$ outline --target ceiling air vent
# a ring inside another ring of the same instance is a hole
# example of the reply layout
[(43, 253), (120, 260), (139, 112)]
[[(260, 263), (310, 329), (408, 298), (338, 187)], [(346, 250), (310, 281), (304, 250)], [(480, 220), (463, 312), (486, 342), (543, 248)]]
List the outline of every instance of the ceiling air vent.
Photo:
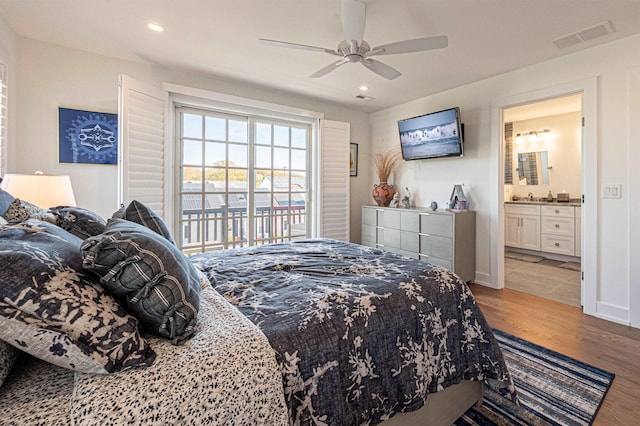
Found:
[(611, 34), (615, 32), (610, 22), (606, 21), (599, 24), (567, 35), (554, 40), (552, 42), (557, 49), (562, 49), (588, 41)]
[(375, 99), (375, 98), (361, 94), (359, 94), (354, 97), (356, 98), (365, 101), (371, 101)]

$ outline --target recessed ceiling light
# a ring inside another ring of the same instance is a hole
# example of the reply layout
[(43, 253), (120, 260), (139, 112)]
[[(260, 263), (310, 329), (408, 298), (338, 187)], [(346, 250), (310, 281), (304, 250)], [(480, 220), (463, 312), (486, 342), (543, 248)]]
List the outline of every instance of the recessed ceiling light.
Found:
[(360, 91), (367, 91), (369, 89), (368, 86), (364, 85), (362, 85), (359, 87)]
[(154, 23), (150, 22), (152, 23), (148, 23), (147, 26), (150, 30), (158, 32), (160, 32), (164, 31), (163, 27), (161, 25)]

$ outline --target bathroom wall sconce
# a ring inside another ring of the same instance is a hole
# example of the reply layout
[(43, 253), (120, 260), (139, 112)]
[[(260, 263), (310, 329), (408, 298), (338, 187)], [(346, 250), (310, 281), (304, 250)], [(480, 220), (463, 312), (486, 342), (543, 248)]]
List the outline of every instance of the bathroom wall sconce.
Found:
[(525, 142), (525, 140), (531, 143), (537, 142), (541, 140), (546, 142), (551, 140), (551, 129), (544, 129), (537, 131), (530, 131), (516, 134), (516, 143), (521, 144)]

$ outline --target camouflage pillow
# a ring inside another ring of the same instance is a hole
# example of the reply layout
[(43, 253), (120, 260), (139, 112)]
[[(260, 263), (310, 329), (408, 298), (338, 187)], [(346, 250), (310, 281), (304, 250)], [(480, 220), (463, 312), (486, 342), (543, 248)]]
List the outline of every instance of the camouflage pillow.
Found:
[(11, 370), (15, 363), (17, 359), (19, 352), (17, 349), (3, 341), (0, 341), (0, 386), (1, 386)]
[(26, 201), (15, 198), (13, 202), (9, 206), (2, 216), (10, 223), (19, 223), (29, 219), (35, 219), (44, 221), (55, 224), (55, 219), (54, 215), (46, 210)]
[(55, 217), (57, 225), (83, 240), (89, 237), (101, 234), (104, 230), (107, 222), (99, 215), (87, 209), (77, 207), (65, 206), (51, 207), (49, 210)]
[(126, 312), (94, 278), (83, 271), (80, 247), (82, 241), (66, 231), (49, 223), (33, 219), (0, 230), (0, 339), (36, 357), (62, 367), (82, 372), (103, 374), (151, 364), (155, 358), (155, 353), (139, 333), (137, 320)]

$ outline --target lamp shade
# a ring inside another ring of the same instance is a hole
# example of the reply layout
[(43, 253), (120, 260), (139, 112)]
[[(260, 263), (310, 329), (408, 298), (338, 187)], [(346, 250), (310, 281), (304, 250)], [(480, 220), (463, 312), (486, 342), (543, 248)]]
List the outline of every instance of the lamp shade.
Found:
[(52, 175), (36, 174), (32, 175), (20, 174), (5, 174), (0, 185), (1, 188), (13, 196), (36, 205), (42, 208), (48, 208), (56, 206), (75, 206), (76, 203), (69, 176), (63, 175)]

